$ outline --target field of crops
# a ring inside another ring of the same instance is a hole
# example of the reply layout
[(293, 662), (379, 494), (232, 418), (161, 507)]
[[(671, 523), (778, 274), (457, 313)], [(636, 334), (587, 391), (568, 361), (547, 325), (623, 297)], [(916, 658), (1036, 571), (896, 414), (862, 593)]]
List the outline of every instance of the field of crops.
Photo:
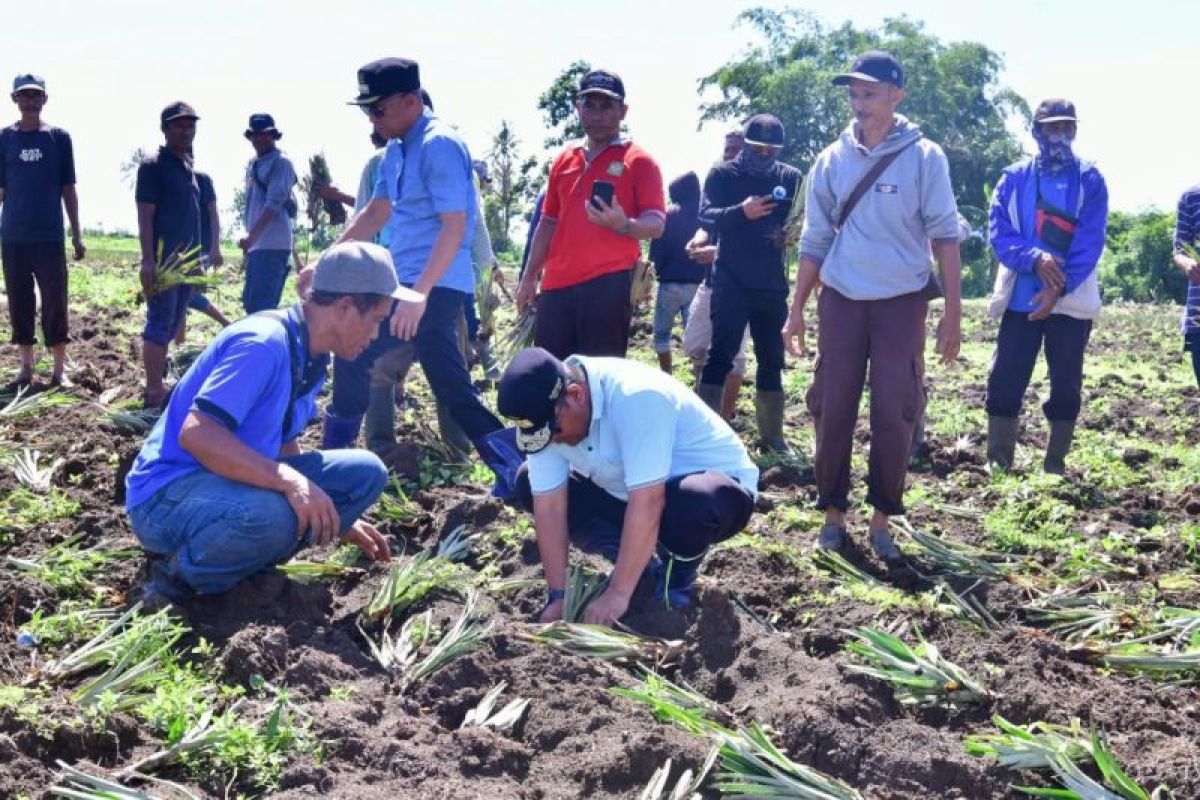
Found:
[[(631, 635), (532, 624), (544, 593), (530, 521), (489, 498), (486, 469), (444, 463), (433, 440), (428, 389), (416, 379), (401, 413), (407, 452), (392, 490), (371, 515), (395, 541), (394, 567), (370, 566), (341, 548), (314, 551), (227, 594), (152, 614), (137, 606), (143, 561), (122, 509), (121, 477), (136, 453), (149, 421), (136, 411), (141, 379), (137, 337), (142, 321), (130, 255), (98, 250), (72, 277), (75, 391), (0, 397), (0, 797), (47, 797), (54, 786), (74, 797), (597, 798), (708, 798), (746, 794), (806, 798), (1001, 798), (1025, 796), (1016, 787), (1073, 790), (1055, 797), (1123, 798), (1200, 796), (1200, 455), (1200, 396), (1180, 355), (1174, 308), (1130, 307), (1109, 310), (1092, 335), (1080, 432), (1065, 480), (1040, 473), (1045, 426), (1035, 401), (1029, 402), (1015, 475), (992, 477), (983, 464), (983, 386), (994, 330), (979, 304), (968, 303), (963, 360), (952, 369), (930, 369), (930, 459), (914, 467), (900, 542), (908, 563), (891, 569), (872, 557), (857, 519), (857, 551), (844, 559), (813, 554), (820, 521), (809, 462), (764, 463), (760, 514), (705, 562), (694, 610), (666, 612), (644, 592), (626, 620)], [(785, 372), (792, 446), (811, 453), (811, 423), (802, 403), (812, 361)], [(216, 330), (196, 317), (177, 366)], [(602, 562), (578, 558), (579, 603)], [(213, 298), (234, 313), (240, 275)], [(753, 437), (749, 389), (734, 427)], [(650, 361), (646, 318), (638, 322), (637, 357)], [(867, 437), (860, 427), (854, 475), (862, 475)], [(1047, 390), (1041, 369), (1030, 394)], [(13, 353), (0, 385), (16, 374)]]

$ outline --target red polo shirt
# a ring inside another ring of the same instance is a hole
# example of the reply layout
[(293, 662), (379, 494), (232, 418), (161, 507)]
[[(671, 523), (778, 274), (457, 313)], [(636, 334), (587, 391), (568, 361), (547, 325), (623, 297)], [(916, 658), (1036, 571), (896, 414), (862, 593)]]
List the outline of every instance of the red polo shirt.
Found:
[(543, 216), (556, 221), (557, 225), (550, 247), (542, 280), (542, 290), (560, 289), (579, 284), (603, 275), (632, 268), (641, 256), (641, 242), (589, 221), (585, 208), (597, 179), (614, 183), (616, 200), (632, 220), (652, 210), (665, 217), (664, 191), (660, 169), (648, 153), (630, 141), (620, 141), (609, 145), (588, 164), (585, 157), (586, 149), (582, 143), (568, 148), (555, 159), (550, 171)]

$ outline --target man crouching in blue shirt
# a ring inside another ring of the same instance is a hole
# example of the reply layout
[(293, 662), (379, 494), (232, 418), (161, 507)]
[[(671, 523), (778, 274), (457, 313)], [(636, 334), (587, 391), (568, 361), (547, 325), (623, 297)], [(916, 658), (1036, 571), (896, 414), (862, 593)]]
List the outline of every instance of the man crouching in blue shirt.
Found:
[(569, 540), (616, 563), (605, 592), (584, 610), (586, 623), (610, 625), (627, 612), (632, 594), (647, 566), (657, 574), (655, 594), (676, 608), (688, 606), (699, 564), (708, 547), (743, 530), (754, 508), (759, 472), (733, 430), (688, 388), (660, 370), (620, 358), (572, 356), (562, 362), (542, 348), (529, 348), (516, 355), (501, 380), (498, 393), (498, 411), (516, 422), (518, 447), (530, 456), (517, 474), (514, 504), (533, 512), (538, 545), (550, 593), (541, 617), (545, 623), (563, 618)]
[(182, 377), (126, 479), (127, 509), (135, 535), (152, 556), (151, 577), (145, 594), (180, 602), (194, 593), (219, 594), (267, 567), (284, 562), (304, 546), (328, 544), (339, 538), (357, 545), (371, 560), (389, 560), (386, 538), (359, 517), (378, 498), (386, 482), (386, 469), (376, 456), (360, 449), (300, 453), (298, 438), (314, 415), (331, 353), (352, 360), (368, 346), (391, 311), (394, 297), (407, 304), (421, 299), (413, 291), (399, 287), (388, 251), (374, 244), (354, 242), (333, 246), (317, 260), (310, 294), (304, 302), (290, 308), (251, 315), (225, 328)]

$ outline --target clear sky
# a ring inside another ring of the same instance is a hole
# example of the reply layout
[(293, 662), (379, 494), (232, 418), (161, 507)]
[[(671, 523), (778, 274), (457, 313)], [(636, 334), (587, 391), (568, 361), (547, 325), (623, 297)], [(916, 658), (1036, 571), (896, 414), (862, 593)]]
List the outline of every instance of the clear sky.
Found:
[[(19, 14), (6, 14), (0, 33), (0, 77), (8, 87), (14, 74), (31, 70), (47, 78), (50, 97), (44, 117), (70, 131), (75, 141), (81, 210), (85, 226), (130, 229), (136, 224), (132, 188), (120, 181), (119, 166), (136, 147), (159, 145), (158, 112), (170, 100), (185, 99), (198, 109), (197, 166), (213, 175), (222, 209), (227, 208), (252, 150), (241, 135), (250, 112), (270, 111), (285, 134), (281, 144), (303, 172), (310, 154), (324, 150), (337, 183), (352, 192), (369, 151), (367, 119), (344, 102), (356, 93), (355, 69), (386, 54), (416, 58), (441, 116), (458, 126), (477, 158), (483, 156), (501, 118), (510, 120), (528, 152), (539, 150), (544, 133), (535, 100), (557, 73), (577, 57), (613, 68), (626, 80), (630, 132), (657, 157), (666, 176), (707, 168), (720, 150), (721, 125), (697, 130), (697, 81), (756, 41), (747, 27), (733, 27), (737, 12), (752, 5), (782, 4), (675, 0), (610, 0), (598, 5), (545, 0), (407, 2), (362, 0), (276, 2), (215, 0), (195, 3), (140, 0), (42, 0)], [(945, 41), (976, 40), (1004, 55), (1004, 81), (1034, 104), (1041, 96), (1064, 95), (1076, 100), (1080, 117), (1078, 152), (1097, 161), (1108, 179), (1113, 208), (1172, 207), (1182, 189), (1200, 179), (1194, 144), (1200, 127), (1200, 106), (1195, 96), (1200, 3), (1166, 0), (1119, 3), (1109, 0), (1010, 0), (984, 3), (909, 0), (900, 8)], [(803, 5), (833, 27), (845, 21), (872, 27), (899, 13), (897, 4), (875, 0), (811, 0)]]

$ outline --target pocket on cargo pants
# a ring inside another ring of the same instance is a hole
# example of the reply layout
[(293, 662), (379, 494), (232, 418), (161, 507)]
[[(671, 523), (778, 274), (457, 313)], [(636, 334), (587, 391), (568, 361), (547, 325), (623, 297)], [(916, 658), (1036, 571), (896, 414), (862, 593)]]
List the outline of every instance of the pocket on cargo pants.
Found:
[(822, 397), (823, 385), (823, 359), (819, 353), (815, 362), (813, 379), (807, 391), (805, 400), (808, 411), (814, 420), (820, 418), (823, 405)]

